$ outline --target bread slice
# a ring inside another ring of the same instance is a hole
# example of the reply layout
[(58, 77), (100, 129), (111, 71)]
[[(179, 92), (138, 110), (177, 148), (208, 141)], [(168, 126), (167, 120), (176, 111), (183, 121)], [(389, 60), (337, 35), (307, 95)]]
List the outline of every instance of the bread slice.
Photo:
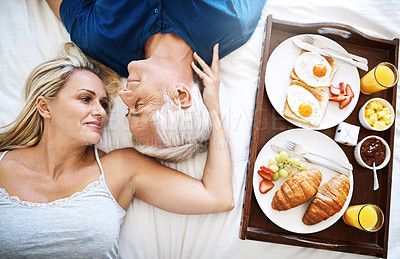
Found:
[[(302, 81), (297, 80), (293, 80), (290, 85), (297, 85), (302, 87), (310, 92), (318, 100), (323, 116), (321, 116), (321, 121), (323, 117), (324, 117), (329, 100), (329, 96), (325, 89), (312, 87), (306, 84)], [(284, 108), (283, 112), (283, 116), (289, 119), (293, 119), (293, 120), (301, 122), (308, 125), (312, 124), (308, 121), (296, 115), (290, 108), (286, 99)], [(312, 126), (316, 126), (318, 125), (314, 125)]]
[[(332, 58), (327, 56), (321, 56), (325, 58), (331, 67), (332, 68), (331, 73), (329, 77), (330, 82), (332, 82), (333, 78), (339, 67), (339, 66), (336, 61)], [(299, 78), (295, 72), (294, 67), (291, 72), (290, 77), (293, 80), (295, 80), (302, 81), (304, 84), (305, 82)], [(300, 55), (301, 55), (309, 51), (304, 50), (303, 49)], [(325, 86), (320, 86), (323, 87), (327, 87)]]

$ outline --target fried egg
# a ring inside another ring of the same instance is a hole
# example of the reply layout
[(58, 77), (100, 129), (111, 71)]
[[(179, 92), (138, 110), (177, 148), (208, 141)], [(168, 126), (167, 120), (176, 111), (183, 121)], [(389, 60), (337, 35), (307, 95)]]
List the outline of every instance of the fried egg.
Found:
[(295, 72), (299, 78), (303, 81), (308, 85), (314, 87), (325, 86), (329, 86), (331, 82), (330, 81), (330, 76), (332, 69), (330, 65), (326, 59), (322, 56), (314, 52), (306, 52), (301, 55), (297, 58), (294, 68)]
[(318, 101), (313, 94), (304, 88), (300, 86), (296, 85), (290, 85), (287, 90), (287, 102), (291, 110), (299, 117), (307, 121), (314, 126), (318, 126), (322, 119), (322, 110)]

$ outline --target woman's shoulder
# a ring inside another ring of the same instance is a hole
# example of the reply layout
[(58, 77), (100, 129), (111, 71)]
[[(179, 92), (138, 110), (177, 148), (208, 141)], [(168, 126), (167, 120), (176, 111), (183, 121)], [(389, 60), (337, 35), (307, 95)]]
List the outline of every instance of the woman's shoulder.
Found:
[(144, 155), (139, 152), (133, 148), (122, 148), (120, 149), (116, 149), (106, 153), (102, 151), (103, 155), (101, 156), (99, 151), (99, 155), (104, 163), (110, 164), (114, 167), (124, 168), (125, 167), (132, 167), (134, 164), (136, 168), (142, 166), (140, 165), (147, 166), (153, 163), (157, 163), (155, 159)]

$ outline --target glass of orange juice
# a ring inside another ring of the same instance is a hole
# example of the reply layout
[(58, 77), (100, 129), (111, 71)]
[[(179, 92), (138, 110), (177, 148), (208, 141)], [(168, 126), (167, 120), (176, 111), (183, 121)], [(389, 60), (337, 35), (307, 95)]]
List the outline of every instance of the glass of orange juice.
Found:
[(361, 78), (360, 84), (360, 88), (361, 92), (365, 94), (369, 94), (384, 90), (392, 87), (397, 84), (399, 75), (397, 68), (393, 64), (386, 62), (382, 62), (369, 72)]
[(378, 231), (382, 226), (384, 222), (384, 215), (381, 209), (377, 205), (371, 204), (365, 204), (359, 205), (349, 206), (346, 211), (343, 215), (343, 219), (346, 224), (357, 228), (365, 231), (372, 232)]

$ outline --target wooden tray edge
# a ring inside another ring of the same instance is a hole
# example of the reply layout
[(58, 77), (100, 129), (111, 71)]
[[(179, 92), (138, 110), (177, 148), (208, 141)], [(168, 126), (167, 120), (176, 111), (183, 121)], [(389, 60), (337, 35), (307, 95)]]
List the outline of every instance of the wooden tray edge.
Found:
[[(327, 23), (323, 22), (313, 23), (299, 23), (274, 19), (271, 14), (267, 18), (265, 26), (265, 34), (263, 46), (263, 53), (261, 59), (261, 63), (259, 77), (259, 82), (256, 99), (263, 97), (265, 85), (265, 75), (266, 61), (263, 60), (269, 57), (268, 51), (269, 47), (269, 42), (273, 23), (278, 23), (289, 26), (297, 26), (316, 27), (327, 26), (352, 32), (352, 33), (369, 41), (374, 41), (390, 45), (395, 45), (395, 65), (398, 67), (399, 39), (388, 40), (367, 35), (348, 25), (337, 23)], [(253, 190), (252, 181), (254, 166), (250, 161), (254, 161), (257, 155), (255, 151), (254, 145), (257, 145), (257, 141), (259, 137), (259, 131), (257, 126), (259, 126), (259, 118), (261, 118), (262, 104), (256, 102), (249, 156), (249, 161), (245, 189), (245, 198), (243, 204), (240, 237), (242, 239), (264, 240), (259, 238), (258, 238), (260, 230), (254, 228), (248, 227), (251, 198)], [(314, 248), (321, 248), (331, 250), (355, 253), (359, 254), (374, 255), (382, 257), (387, 257), (387, 251), (389, 224), (389, 215), (387, 215), (387, 224), (385, 224), (385, 232), (384, 241), (385, 247), (381, 247), (377, 245), (367, 244), (361, 245), (357, 243), (352, 244), (350, 249), (341, 250), (337, 247), (347, 247), (347, 245), (335, 245), (334, 249), (330, 249), (331, 245), (323, 243), (327, 247), (325, 248), (321, 247), (321, 243), (317, 241), (319, 245)], [(393, 158), (388, 166), (391, 167), (389, 179), (387, 206), (390, 214), (391, 187), (393, 166)], [(394, 142), (394, 126), (391, 130), (391, 138), (390, 144), (393, 148)], [(394, 94), (392, 100), (393, 107), (396, 107), (396, 94)], [(366, 247), (364, 246), (369, 246), (369, 251), (376, 251), (371, 254), (364, 251)], [(307, 240), (307, 247), (313, 247)], [(269, 235), (275, 235), (277, 234), (268, 232)], [(360, 250), (358, 251), (346, 251), (348, 250)]]

